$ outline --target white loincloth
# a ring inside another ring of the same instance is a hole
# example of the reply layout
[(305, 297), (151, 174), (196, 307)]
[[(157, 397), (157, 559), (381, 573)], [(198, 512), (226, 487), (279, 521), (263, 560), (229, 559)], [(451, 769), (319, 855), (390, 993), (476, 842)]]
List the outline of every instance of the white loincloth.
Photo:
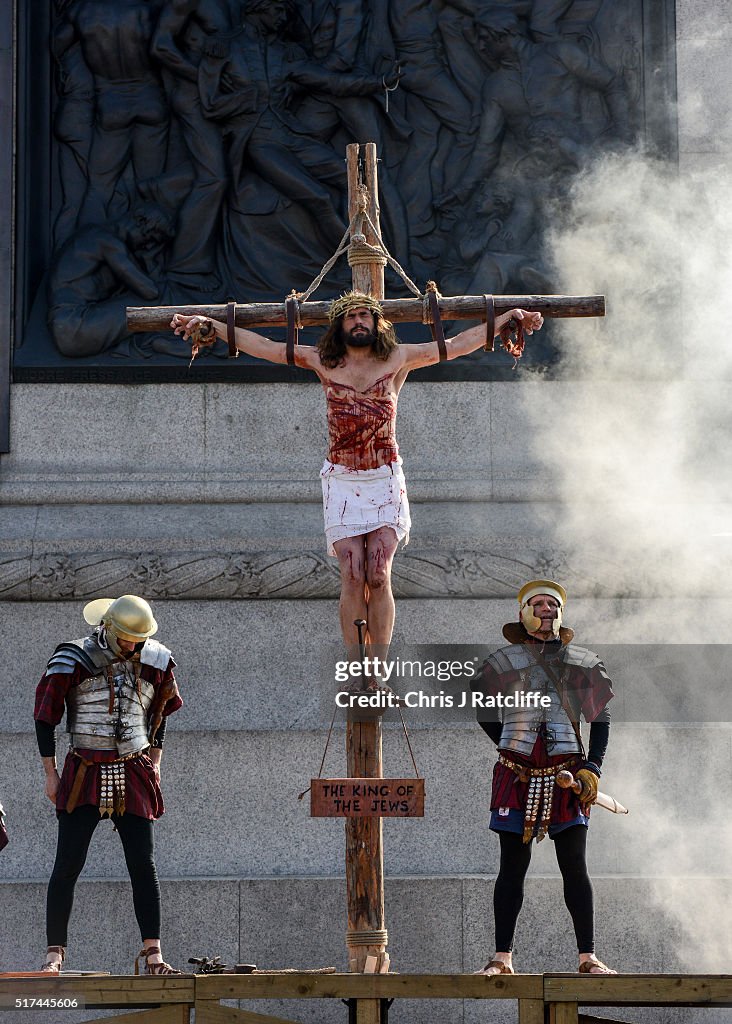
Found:
[(404, 475), (399, 461), (370, 470), (353, 470), (326, 460), (320, 473), (322, 485), (325, 528), (329, 556), (336, 556), (333, 543), (344, 538), (364, 535), (386, 525), (393, 528), (399, 541), (408, 543), (411, 522)]

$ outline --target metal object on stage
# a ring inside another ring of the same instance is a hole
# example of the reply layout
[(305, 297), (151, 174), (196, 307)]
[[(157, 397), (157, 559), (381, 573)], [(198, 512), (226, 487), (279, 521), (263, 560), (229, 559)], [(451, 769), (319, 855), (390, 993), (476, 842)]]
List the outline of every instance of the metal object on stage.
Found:
[(192, 957), (188, 959), (188, 963), (196, 966), (195, 974), (200, 975), (225, 974), (250, 974), (256, 971), (257, 969), (255, 964), (238, 964), (230, 966), (224, 963), (221, 958), (217, 956), (212, 958), (203, 956), (204, 957)]

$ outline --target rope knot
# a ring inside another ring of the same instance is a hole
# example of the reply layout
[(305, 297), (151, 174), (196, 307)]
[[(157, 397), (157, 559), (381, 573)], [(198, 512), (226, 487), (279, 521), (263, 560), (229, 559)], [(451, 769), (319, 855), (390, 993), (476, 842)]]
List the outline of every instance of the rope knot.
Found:
[(355, 266), (375, 263), (381, 266), (386, 266), (388, 261), (382, 250), (368, 243), (363, 234), (354, 234), (347, 251), (347, 259), (349, 266), (354, 267)]
[(423, 324), (430, 325), (434, 323), (434, 319), (430, 299), (430, 293), (433, 293), (438, 300), (441, 296), (439, 292), (435, 281), (430, 280), (426, 283), (425, 292), (422, 297), (422, 320)]
[(292, 290), (286, 298), (286, 304), (291, 302), (294, 313), (295, 327), (298, 331), (303, 328), (300, 306), (301, 293), (299, 293), (293, 288)]

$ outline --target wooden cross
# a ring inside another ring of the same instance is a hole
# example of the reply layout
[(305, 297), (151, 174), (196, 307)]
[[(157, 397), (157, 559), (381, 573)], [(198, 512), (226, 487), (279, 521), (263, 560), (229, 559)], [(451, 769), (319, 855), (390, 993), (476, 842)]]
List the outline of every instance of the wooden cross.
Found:
[[(388, 970), (387, 937), (385, 919), (382, 829), (382, 814), (364, 816), (346, 816), (346, 877), (347, 881), (349, 970), (353, 972)], [(346, 740), (348, 780), (320, 780), (324, 783), (353, 783), (382, 778), (382, 718), (348, 723)], [(496, 315), (516, 307), (537, 311), (547, 318), (605, 316), (604, 296), (526, 295), (495, 295), (494, 300)], [(424, 322), (424, 305), (421, 299), (384, 299), (384, 261), (375, 258), (352, 267), (352, 288), (381, 299), (385, 317), (392, 322)], [(349, 217), (352, 223), (365, 184), (368, 197), (367, 212), (374, 227), (380, 232), (376, 145), (365, 144), (363, 182), (359, 170), (359, 144), (347, 146)], [(130, 332), (167, 331), (174, 313), (198, 314), (226, 322), (227, 304), (153, 307), (128, 307), (127, 322)], [(235, 325), (244, 328), (283, 326), (287, 324), (286, 304), (281, 302), (237, 304), (234, 311)], [(439, 313), (445, 320), (484, 319), (486, 315), (486, 296), (439, 297)], [(302, 327), (328, 323), (329, 301), (306, 301), (299, 304), (299, 315)], [(378, 240), (367, 222), (363, 230), (367, 243), (378, 248)], [(394, 784), (412, 782), (416, 780), (383, 780)], [(340, 815), (343, 806), (331, 812)]]

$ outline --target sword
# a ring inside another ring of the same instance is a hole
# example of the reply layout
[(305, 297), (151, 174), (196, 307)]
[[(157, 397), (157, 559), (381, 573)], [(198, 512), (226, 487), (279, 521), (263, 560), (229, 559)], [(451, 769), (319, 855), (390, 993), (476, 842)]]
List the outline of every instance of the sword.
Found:
[[(600, 806), (616, 814), (628, 814), (629, 810), (612, 796), (598, 791), (595, 803)], [(562, 770), (557, 774), (556, 779), (557, 784), (562, 788), (571, 788), (575, 793), (579, 794), (582, 789), (581, 783), (575, 780), (571, 772), (567, 770)]]

